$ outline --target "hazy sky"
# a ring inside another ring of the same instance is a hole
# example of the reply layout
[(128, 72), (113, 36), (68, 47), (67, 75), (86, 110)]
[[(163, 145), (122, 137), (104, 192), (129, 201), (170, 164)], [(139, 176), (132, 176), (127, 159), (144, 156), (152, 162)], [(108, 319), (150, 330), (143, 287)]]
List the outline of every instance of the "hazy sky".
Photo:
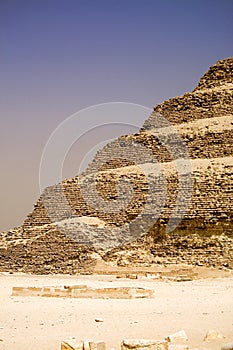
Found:
[[(83, 108), (105, 102), (117, 101), (137, 103), (151, 108), (165, 99), (181, 94), (194, 88), (200, 78), (210, 65), (223, 58), (232, 56), (233, 36), (233, 0), (227, 0), (32, 0), (0, 0), (0, 97), (1, 133), (0, 137), (1, 153), (0, 159), (1, 169), (0, 191), (1, 195), (0, 212), (0, 231), (19, 225), (31, 210), (39, 194), (39, 184), (38, 175), (40, 159), (43, 148), (49, 136), (58, 125), (70, 115)], [(74, 172), (67, 169), (66, 175), (71, 176)]]

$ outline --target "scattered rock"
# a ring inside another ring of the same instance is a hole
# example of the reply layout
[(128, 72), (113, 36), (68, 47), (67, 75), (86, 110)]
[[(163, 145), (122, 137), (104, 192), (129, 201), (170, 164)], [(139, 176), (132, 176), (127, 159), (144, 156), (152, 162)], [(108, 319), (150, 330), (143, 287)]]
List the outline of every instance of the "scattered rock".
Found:
[(95, 322), (104, 322), (103, 318), (95, 318)]

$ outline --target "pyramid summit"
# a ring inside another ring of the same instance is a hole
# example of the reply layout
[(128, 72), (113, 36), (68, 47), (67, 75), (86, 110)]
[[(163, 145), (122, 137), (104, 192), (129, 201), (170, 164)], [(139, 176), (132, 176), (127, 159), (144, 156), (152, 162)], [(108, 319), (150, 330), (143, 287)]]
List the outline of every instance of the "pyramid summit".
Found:
[[(206, 265), (232, 268), (233, 254), (232, 248), (233, 232), (233, 206), (232, 202), (233, 186), (233, 57), (216, 62), (203, 76), (195, 89), (181, 96), (170, 99), (156, 106), (138, 133), (121, 137), (109, 144), (97, 153), (93, 161), (87, 168), (87, 172), (46, 189), (35, 205), (33, 212), (28, 215), (21, 227), (2, 233), (0, 237), (0, 270), (40, 273), (74, 273), (91, 271), (95, 268), (97, 256), (107, 264), (113, 263), (119, 266), (126, 264), (153, 265), (160, 260), (172, 263), (183, 262), (190, 264), (200, 263)], [(97, 175), (97, 189), (103, 199), (110, 202), (117, 199), (117, 184), (126, 178), (131, 181), (133, 194), (130, 202), (121, 210), (114, 212), (102, 211), (89, 204), (94, 198), (90, 190), (93, 180), (91, 173), (92, 165), (99, 162), (103, 165)], [(136, 144), (149, 151), (149, 157), (139, 153), (129, 161), (121, 158), (104, 163), (106, 154), (111, 154), (111, 149), (130, 144)], [(160, 201), (163, 184), (166, 188), (166, 195), (153, 225), (145, 232), (147, 216), (142, 214), (150, 198)], [(186, 159), (190, 167), (181, 174), (177, 170), (177, 161), (181, 159)], [(166, 228), (172, 215), (179, 222), (173, 231), (168, 234)], [(61, 192), (65, 194), (70, 211), (58, 199)], [(164, 183), (157, 175), (157, 161), (162, 170), (164, 178)], [(128, 242), (125, 228), (129, 224), (133, 238)], [(150, 187), (147, 179), (156, 177), (157, 181)], [(99, 245), (100, 234), (104, 242), (109, 242), (109, 246)], [(89, 244), (84, 238), (89, 235), (93, 244)], [(82, 189), (86, 190), (88, 201), (84, 198)], [(180, 198), (180, 207), (176, 210), (177, 198)], [(56, 213), (51, 219), (50, 210)], [(117, 241), (116, 245), (110, 243)]]

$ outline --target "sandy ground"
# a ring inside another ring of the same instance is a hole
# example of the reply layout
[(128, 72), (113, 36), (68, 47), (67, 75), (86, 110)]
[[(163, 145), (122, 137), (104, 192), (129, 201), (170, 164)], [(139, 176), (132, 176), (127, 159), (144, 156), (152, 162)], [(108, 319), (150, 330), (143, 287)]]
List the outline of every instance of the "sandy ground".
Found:
[[(112, 347), (119, 348), (120, 343), (123, 338), (135, 338), (162, 339), (166, 336), (177, 331), (184, 329), (188, 335), (191, 348), (208, 349), (219, 349), (221, 342), (233, 341), (233, 278), (214, 278), (185, 282), (178, 282), (149, 280), (142, 276), (139, 280), (119, 279), (114, 276), (95, 275), (89, 276), (47, 276), (13, 275), (0, 273), (0, 349), (9, 350), (59, 350), (61, 341), (75, 335), (79, 339), (86, 339), (105, 340), (109, 349)], [(51, 286), (72, 285), (81, 283), (90, 286), (138, 286), (152, 288), (156, 291), (154, 299), (113, 300), (110, 299), (77, 299), (30, 297), (11, 297), (12, 286)], [(215, 329), (224, 334), (227, 339), (213, 343), (202, 342), (206, 332), (211, 329)], [(100, 323), (94, 322), (97, 317), (103, 318), (104, 322)]]

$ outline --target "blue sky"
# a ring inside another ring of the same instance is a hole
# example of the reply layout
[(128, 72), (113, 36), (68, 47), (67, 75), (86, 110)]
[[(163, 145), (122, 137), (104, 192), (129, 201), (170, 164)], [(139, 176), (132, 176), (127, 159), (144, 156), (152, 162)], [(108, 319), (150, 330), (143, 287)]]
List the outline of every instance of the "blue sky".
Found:
[(193, 89), (200, 78), (210, 65), (223, 58), (232, 56), (233, 30), (233, 0), (227, 0), (75, 0), (0, 0), (0, 95), (1, 129), (0, 141), (1, 149), (1, 183), (0, 230), (20, 224), (39, 195), (38, 172), (42, 150), (49, 136), (59, 123), (80, 109), (104, 102), (119, 101), (141, 104), (150, 108), (166, 99)]

